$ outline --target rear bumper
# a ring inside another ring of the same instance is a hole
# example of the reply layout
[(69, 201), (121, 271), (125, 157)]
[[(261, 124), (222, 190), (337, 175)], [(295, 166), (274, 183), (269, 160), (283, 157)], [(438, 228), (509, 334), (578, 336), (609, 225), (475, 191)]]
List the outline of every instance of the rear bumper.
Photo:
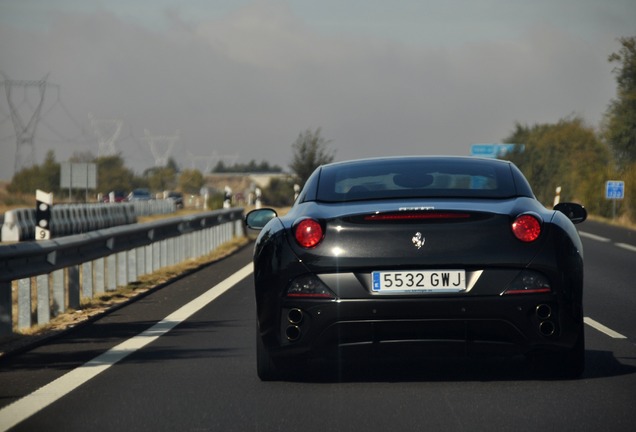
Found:
[(327, 302), (313, 301), (284, 301), (277, 322), (260, 323), (264, 345), (273, 357), (299, 356), (316, 357), (337, 353), (356, 352), (361, 349), (372, 349), (374, 353), (422, 356), (481, 354), (501, 354), (505, 355), (524, 354), (537, 350), (566, 351), (573, 347), (581, 330), (582, 316), (579, 308), (559, 304), (555, 295), (528, 295), (467, 298), (425, 298), (344, 300)]

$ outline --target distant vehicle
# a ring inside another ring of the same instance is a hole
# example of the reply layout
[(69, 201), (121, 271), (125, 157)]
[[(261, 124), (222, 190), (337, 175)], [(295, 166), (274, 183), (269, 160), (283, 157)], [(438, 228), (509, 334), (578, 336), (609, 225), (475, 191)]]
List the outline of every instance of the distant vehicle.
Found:
[(406, 157), (359, 160), (319, 166), (307, 181), (291, 210), (282, 216), (272, 209), (256, 209), (246, 215), (247, 227), (261, 230), (254, 249), (254, 276), (257, 318), (256, 347), (258, 376), (263, 380), (278, 379), (292, 368), (302, 373), (305, 360), (329, 355), (338, 360), (347, 354), (394, 355), (463, 355), (467, 353), (524, 354), (540, 369), (572, 379), (583, 372), (585, 355), (583, 312), (583, 247), (574, 224), (585, 220), (587, 213), (582, 205), (562, 202), (549, 211), (536, 198), (520, 170), (510, 162), (477, 158), (445, 157)]
[(177, 208), (180, 209), (184, 207), (183, 198), (182, 194), (183, 193), (171, 191), (173, 192), (168, 192), (166, 199), (172, 200), (174, 201)]
[(145, 188), (137, 188), (139, 189), (135, 189), (129, 193), (128, 197), (128, 201), (147, 201), (152, 199), (152, 196), (149, 190)]
[(123, 202), (127, 201), (127, 196), (125, 192), (125, 191), (120, 190), (116, 190), (104, 195), (103, 202), (117, 202), (115, 203)]

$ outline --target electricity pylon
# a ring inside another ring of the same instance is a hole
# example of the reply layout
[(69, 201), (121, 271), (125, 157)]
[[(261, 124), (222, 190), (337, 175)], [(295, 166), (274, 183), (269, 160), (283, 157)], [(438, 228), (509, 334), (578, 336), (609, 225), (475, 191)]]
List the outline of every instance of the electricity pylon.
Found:
[(195, 155), (188, 151), (187, 156), (191, 163), (191, 168), (195, 169), (202, 162), (206, 163), (206, 168), (202, 172), (205, 174), (212, 172), (213, 169), (216, 168), (216, 164), (221, 161), (229, 167), (234, 165), (239, 158), (239, 154), (231, 155), (219, 155), (215, 149), (210, 156), (203, 156)]
[(117, 149), (115, 143), (121, 132), (123, 125), (123, 120), (113, 119), (96, 119), (90, 112), (88, 116), (94, 132), (98, 139), (99, 146), (98, 151), (98, 157), (112, 156), (117, 154)]
[(197, 169), (205, 163), (205, 169), (200, 172), (207, 174), (211, 172), (214, 167), (213, 165), (217, 163), (220, 159), (220, 156), (218, 156), (216, 151), (213, 151), (211, 156), (203, 156), (195, 155), (188, 151), (187, 154), (189, 160), (191, 164), (191, 169)]
[[(170, 136), (166, 135), (151, 135), (149, 131), (146, 128), (144, 138), (148, 143), (151, 151), (155, 160), (155, 167), (162, 167), (166, 166), (171, 155), (175, 144), (180, 140), (179, 135), (181, 131), (177, 130), (175, 135)], [(164, 145), (160, 147), (159, 143), (164, 143)]]
[[(40, 118), (41, 111), (44, 101), (47, 84), (46, 80), (48, 76), (48, 74), (41, 80), (37, 81), (21, 80), (9, 80), (4, 73), (0, 72), (4, 80), (3, 82), (12, 120), (14, 126), (17, 146), (15, 155), (14, 172), (17, 173), (22, 169), (35, 165), (35, 151), (34, 140), (37, 124)], [(37, 87), (39, 94), (39, 101), (32, 114), (29, 120), (25, 123), (22, 118), (18, 108), (15, 104), (12, 97), (12, 92), (15, 87), (23, 87), (25, 90), (29, 87)]]

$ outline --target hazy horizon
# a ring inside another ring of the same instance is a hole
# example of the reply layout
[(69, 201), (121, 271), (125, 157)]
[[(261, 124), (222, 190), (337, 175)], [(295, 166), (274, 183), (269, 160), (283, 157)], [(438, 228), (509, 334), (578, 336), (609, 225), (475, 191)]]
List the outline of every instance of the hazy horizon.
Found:
[[(555, 123), (563, 118), (578, 116), (597, 129), (617, 87), (607, 56), (621, 48), (617, 38), (635, 35), (636, 5), (626, 0), (611, 0), (604, 2), (565, 0), (527, 2), (495, 0), (477, 2), (468, 0), (417, 2), (265, 0), (241, 1), (154, 1), (0, 0), (0, 70), (11, 80), (48, 80), (33, 146), (37, 163), (41, 163), (48, 150), (54, 150), (58, 161), (65, 161), (75, 152), (100, 153), (99, 140), (88, 114), (98, 120), (102, 141), (113, 134), (104, 120), (116, 119), (123, 125), (113, 148), (103, 143), (101, 151), (120, 151), (128, 166), (139, 173), (170, 156), (182, 167), (204, 170), (222, 160), (229, 164), (265, 161), (288, 169), (292, 143), (303, 130), (321, 128), (322, 137), (331, 141), (337, 160), (365, 157), (414, 154), (468, 154), (471, 144), (500, 142), (514, 130), (515, 124)], [(0, 95), (0, 180), (13, 177), (17, 145), (6, 86)], [(11, 86), (11, 101), (26, 126), (40, 99), (38, 87)]]

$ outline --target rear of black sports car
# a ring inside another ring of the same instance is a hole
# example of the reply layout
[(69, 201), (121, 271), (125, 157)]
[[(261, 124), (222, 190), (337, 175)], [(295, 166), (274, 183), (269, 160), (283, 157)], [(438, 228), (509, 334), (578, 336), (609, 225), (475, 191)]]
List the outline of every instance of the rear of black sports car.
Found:
[(318, 169), (306, 184), (297, 202), (287, 215), (274, 218), (264, 226), (254, 248), (254, 271), (258, 326), (257, 343), (259, 376), (263, 379), (277, 379), (287, 368), (310, 358), (363, 352), (398, 356), (496, 354), (542, 355), (550, 359), (548, 364), (565, 376), (575, 377), (583, 371), (584, 355), (582, 300), (583, 274), (582, 246), (572, 222), (562, 212), (546, 209), (536, 200), (521, 173), (511, 163), (465, 158), (403, 158), (384, 160), (368, 160), (328, 165)]

